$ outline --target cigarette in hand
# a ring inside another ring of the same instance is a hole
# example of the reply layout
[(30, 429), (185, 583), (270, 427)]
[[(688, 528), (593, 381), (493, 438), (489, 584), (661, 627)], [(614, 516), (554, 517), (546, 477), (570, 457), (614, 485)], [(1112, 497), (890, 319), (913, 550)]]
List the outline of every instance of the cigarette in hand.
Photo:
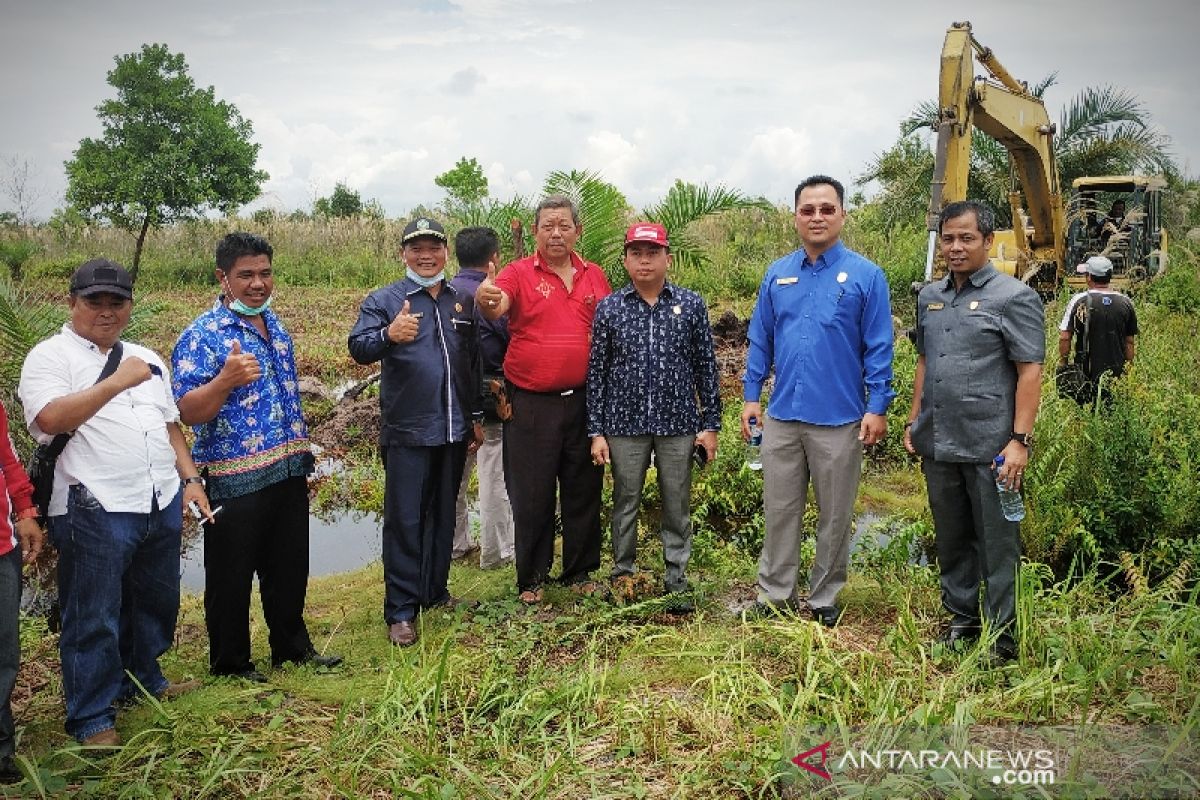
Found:
[[(188, 507), (195, 518), (198, 520), (204, 519), (206, 517), (195, 501), (190, 501)], [(223, 510), (223, 506), (218, 506), (211, 509), (211, 517), (215, 518), (218, 513)]]

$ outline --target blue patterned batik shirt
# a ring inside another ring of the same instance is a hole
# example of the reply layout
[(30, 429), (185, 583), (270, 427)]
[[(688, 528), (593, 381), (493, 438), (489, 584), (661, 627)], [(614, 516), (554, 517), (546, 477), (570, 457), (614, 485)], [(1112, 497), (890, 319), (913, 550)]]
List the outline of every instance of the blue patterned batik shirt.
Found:
[(644, 301), (631, 284), (621, 288), (598, 304), (593, 322), (587, 382), (588, 431), (590, 436), (693, 435), (703, 430), (720, 430), (721, 405), (711, 329), (705, 304), (698, 294), (667, 282), (653, 306)]
[(196, 437), (192, 452), (197, 467), (207, 472), (209, 497), (214, 500), (245, 495), (290, 477), (309, 474), (313, 462), (301, 406), (292, 341), (276, 315), (268, 309), (262, 315), (270, 337), (264, 338), (257, 329), (225, 306), (219, 297), (211, 309), (198, 317), (182, 333), (172, 352), (173, 390), (176, 402), (190, 391), (211, 382), (221, 370), (235, 340), (240, 342), (242, 352), (256, 356), (263, 374), (255, 383), (233, 389), (214, 420), (192, 426)]

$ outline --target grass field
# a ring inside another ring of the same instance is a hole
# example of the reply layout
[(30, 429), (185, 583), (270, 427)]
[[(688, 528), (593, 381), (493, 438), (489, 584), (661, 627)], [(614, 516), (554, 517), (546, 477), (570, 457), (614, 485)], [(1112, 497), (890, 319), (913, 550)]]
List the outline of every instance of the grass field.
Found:
[[(854, 560), (843, 623), (830, 631), (800, 617), (746, 623), (737, 612), (753, 600), (755, 535), (762, 536), (758, 479), (743, 471), (733, 431), (726, 430), (717, 462), (696, 488), (697, 533), (693, 575), (701, 607), (692, 618), (670, 615), (653, 595), (624, 606), (551, 589), (544, 607), (529, 610), (516, 602), (511, 568), (490, 573), (456, 564), (450, 580), (453, 593), (483, 602), (477, 610), (425, 614), (420, 645), (403, 651), (389, 646), (382, 620), (382, 567), (312, 580), (308, 615), (317, 649), (347, 657), (338, 671), (285, 668), (260, 687), (219, 679), (172, 703), (147, 702), (119, 716), (126, 747), (112, 756), (79, 749), (65, 735), (56, 642), (40, 619), (23, 621), (24, 665), (15, 698), (21, 765), (29, 778), (11, 796), (164, 797), (658, 798), (915, 797), (1200, 797), (1200, 613), (1190, 553), (1195, 551), (1195, 471), (1200, 461), (1193, 416), (1200, 356), (1194, 345), (1195, 311), (1177, 311), (1165, 300), (1148, 308), (1126, 415), (1109, 421), (1045, 395), (1034, 476), (1045, 488), (1030, 497), (1032, 548), (1040, 555), (1068, 552), (1106, 520), (1086, 519), (1078, 485), (1097, 476), (1115, 476), (1113, 485), (1088, 483), (1088, 492), (1114, 491), (1109, 516), (1158, 513), (1138, 542), (1192, 543), (1153, 562), (1154, 550), (1117, 559), (1081, 558), (1053, 570), (1035, 559), (1022, 568), (1018, 613), (1023, 632), (1019, 662), (1001, 669), (983, 669), (978, 648), (955, 654), (932, 645), (942, 623), (935, 570), (912, 562), (930, 532), (920, 473), (889, 441), (872, 461), (860, 493), (859, 509), (885, 517), (893, 542), (864, 551)], [(791, 763), (790, 758), (828, 739), (834, 753), (901, 741), (912, 731), (1008, 744), (1017, 733), (1039, 747), (1063, 732), (1076, 737), (1102, 732), (1121, 746), (1085, 756), (1081, 747), (1055, 745), (1054, 785), (998, 785), (990, 770), (834, 768), (829, 782)], [(282, 284), (275, 305), (295, 337), (300, 371), (332, 384), (370, 372), (349, 360), (344, 341), (368, 284), (357, 287)], [(204, 280), (148, 282), (138, 301), (159, 309), (144, 324), (142, 340), (165, 354), (182, 328), (216, 296)], [(163, 660), (170, 678), (206, 677), (207, 647), (200, 599), (185, 600), (175, 647)], [(334, 501), (376, 506), (378, 469), (369, 462), (371, 442), (361, 442), (342, 484), (322, 488)], [(913, 353), (899, 346), (896, 415), (906, 411)], [(650, 529), (643, 530), (642, 567), (661, 572), (660, 547)], [(266, 631), (257, 611), (253, 621), (255, 655), (267, 663)], [(749, 309), (745, 297), (712, 305)], [(1137, 451), (1140, 474), (1121, 469)], [(47, 261), (38, 285), (53, 286)]]

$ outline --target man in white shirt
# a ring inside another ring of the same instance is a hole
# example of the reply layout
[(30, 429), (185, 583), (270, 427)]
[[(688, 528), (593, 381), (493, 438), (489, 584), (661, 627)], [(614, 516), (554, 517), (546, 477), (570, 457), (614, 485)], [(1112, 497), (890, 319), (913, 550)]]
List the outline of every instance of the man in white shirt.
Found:
[[(58, 574), (62, 627), (60, 642), (67, 732), (84, 744), (114, 747), (121, 743), (115, 728), (116, 705), (141, 695), (130, 675), (151, 695), (169, 698), (197, 685), (193, 682), (172, 685), (164, 676), (157, 661), (172, 643), (179, 604), (181, 505), (195, 503), (202, 514), (211, 519), (207, 497), (180, 428), (166, 366), (157, 354), (137, 344), (119, 342), (132, 309), (132, 279), (122, 266), (103, 258), (84, 263), (72, 276), (69, 296), (70, 318), (59, 333), (33, 347), (24, 363), (18, 390), (30, 432), (42, 444), (49, 444), (57, 434), (72, 434), (57, 461), (48, 512), (50, 540), (59, 551)], [(114, 349), (120, 362), (107, 378), (97, 381)]]

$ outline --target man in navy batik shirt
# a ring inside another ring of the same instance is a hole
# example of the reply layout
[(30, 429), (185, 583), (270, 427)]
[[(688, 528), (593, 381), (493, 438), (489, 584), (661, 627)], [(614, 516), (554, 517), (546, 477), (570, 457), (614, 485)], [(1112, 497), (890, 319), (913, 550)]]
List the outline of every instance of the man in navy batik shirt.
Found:
[(662, 501), (662, 529), (665, 569), (664, 590), (674, 596), (668, 609), (683, 613), (693, 611), (685, 575), (691, 547), (690, 495), (692, 454), (697, 445), (703, 448), (705, 462), (715, 456), (722, 412), (708, 311), (699, 295), (665, 280), (671, 261), (667, 232), (661, 224), (643, 223), (628, 228), (625, 243), (625, 265), (632, 282), (600, 302), (593, 323), (587, 382), (587, 414), (592, 456), (596, 464), (611, 464), (613, 477), (612, 535), (615, 584), (636, 572), (637, 512), (650, 459), (654, 455)]

